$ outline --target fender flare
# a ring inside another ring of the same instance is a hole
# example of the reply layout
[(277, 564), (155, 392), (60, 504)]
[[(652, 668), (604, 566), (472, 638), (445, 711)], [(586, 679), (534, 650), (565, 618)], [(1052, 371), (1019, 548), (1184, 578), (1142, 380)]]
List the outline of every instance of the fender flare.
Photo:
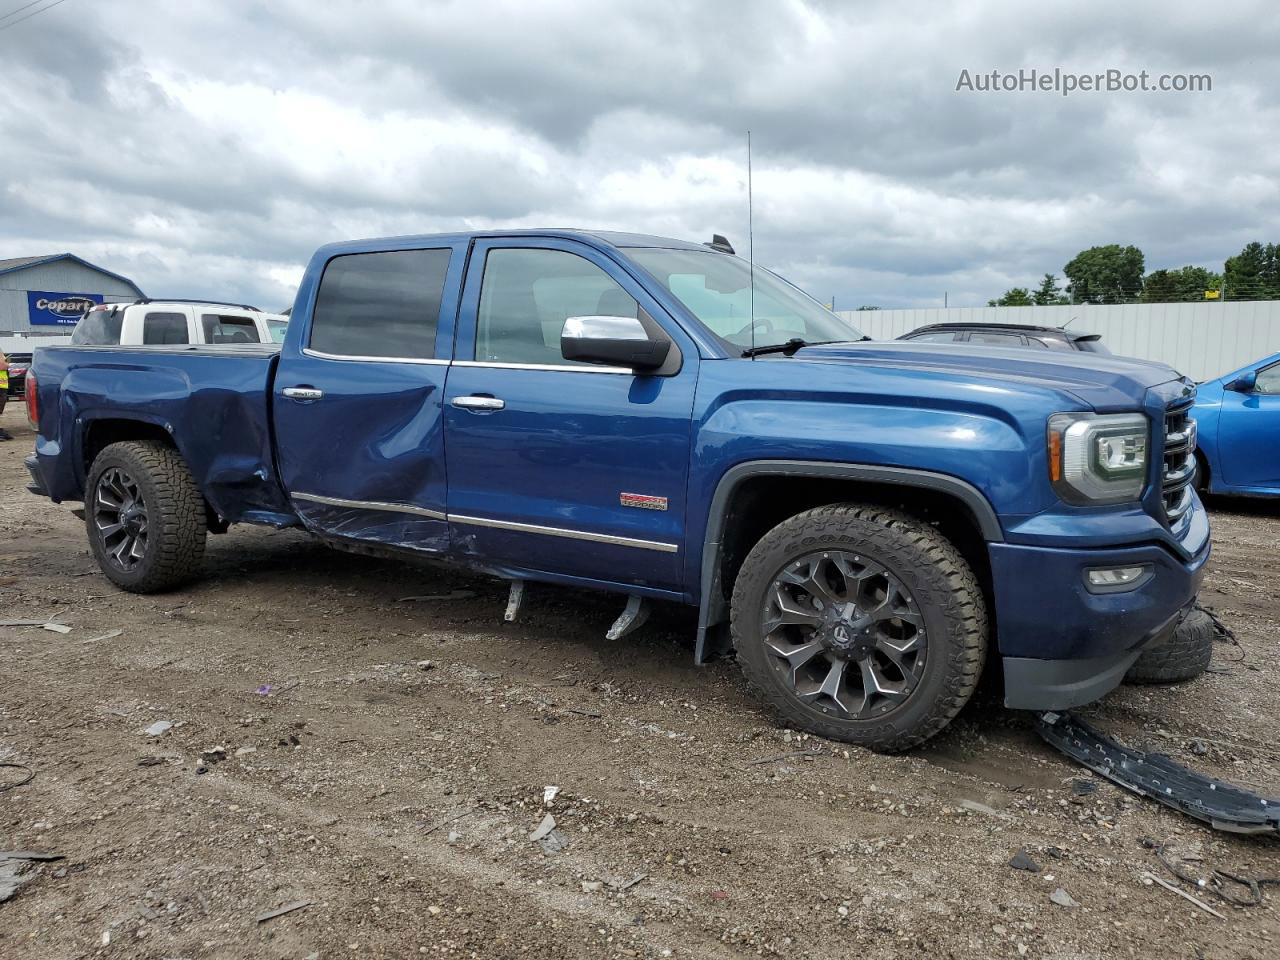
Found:
[(873, 465), (790, 460), (760, 460), (740, 463), (727, 470), (718, 483), (711, 502), (702, 551), (698, 624), (694, 663), (701, 665), (707, 661), (707, 631), (727, 619), (727, 605), (721, 596), (719, 578), (724, 524), (729, 500), (738, 486), (746, 479), (762, 475), (843, 479), (896, 485), (945, 493), (961, 501), (970, 511), (984, 539), (988, 542), (1004, 542), (1003, 531), (994, 509), (984, 495), (972, 484), (951, 475), (918, 469)]

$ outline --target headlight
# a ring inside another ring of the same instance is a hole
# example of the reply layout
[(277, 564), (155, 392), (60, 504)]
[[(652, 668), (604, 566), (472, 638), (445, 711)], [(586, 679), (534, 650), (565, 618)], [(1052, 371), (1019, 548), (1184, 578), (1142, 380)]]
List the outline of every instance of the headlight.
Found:
[(1050, 476), (1054, 489), (1065, 502), (1082, 505), (1108, 504), (1138, 500), (1146, 484), (1150, 427), (1147, 417), (1141, 414), (1100, 415), (1065, 413), (1051, 416), (1048, 422), (1048, 445)]

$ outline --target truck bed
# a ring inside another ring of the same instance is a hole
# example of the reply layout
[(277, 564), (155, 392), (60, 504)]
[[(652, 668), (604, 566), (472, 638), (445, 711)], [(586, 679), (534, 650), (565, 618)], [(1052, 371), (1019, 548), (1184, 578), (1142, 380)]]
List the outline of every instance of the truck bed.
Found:
[(60, 383), (59, 409), (40, 411), (41, 429), (36, 448), (38, 478), (54, 500), (83, 500), (85, 472), (94, 455), (112, 439), (113, 422), (127, 420), (148, 422), (167, 435), (186, 460), (213, 510), (225, 520), (291, 525), (297, 521), (280, 488), (272, 453), (269, 397), (279, 353), (278, 344), (239, 345), (121, 346), (47, 346), (37, 350), (32, 367), (40, 384)]

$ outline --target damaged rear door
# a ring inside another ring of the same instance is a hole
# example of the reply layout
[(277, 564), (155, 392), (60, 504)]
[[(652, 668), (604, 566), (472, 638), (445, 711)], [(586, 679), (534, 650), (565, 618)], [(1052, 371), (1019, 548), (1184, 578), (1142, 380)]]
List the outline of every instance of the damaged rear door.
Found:
[(286, 339), (273, 389), (272, 404), (281, 477), (293, 506), (308, 528), (319, 534), (434, 552), (447, 550), (446, 491), (441, 397), (452, 343), (452, 330), (465, 247), (444, 243), (425, 249), (383, 249), (337, 255), (327, 261), (310, 305), (301, 302), (304, 328)]

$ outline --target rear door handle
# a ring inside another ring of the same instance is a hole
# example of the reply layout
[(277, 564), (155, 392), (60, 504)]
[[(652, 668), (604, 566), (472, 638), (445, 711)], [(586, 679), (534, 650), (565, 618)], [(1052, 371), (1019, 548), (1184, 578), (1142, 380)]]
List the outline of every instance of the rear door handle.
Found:
[(284, 397), (301, 402), (309, 402), (321, 399), (324, 395), (322, 390), (310, 387), (295, 386), (282, 389), (282, 393)]
[(451, 402), (454, 407), (468, 410), (481, 411), (493, 411), (505, 409), (505, 400), (489, 396), (460, 396), (454, 398)]

